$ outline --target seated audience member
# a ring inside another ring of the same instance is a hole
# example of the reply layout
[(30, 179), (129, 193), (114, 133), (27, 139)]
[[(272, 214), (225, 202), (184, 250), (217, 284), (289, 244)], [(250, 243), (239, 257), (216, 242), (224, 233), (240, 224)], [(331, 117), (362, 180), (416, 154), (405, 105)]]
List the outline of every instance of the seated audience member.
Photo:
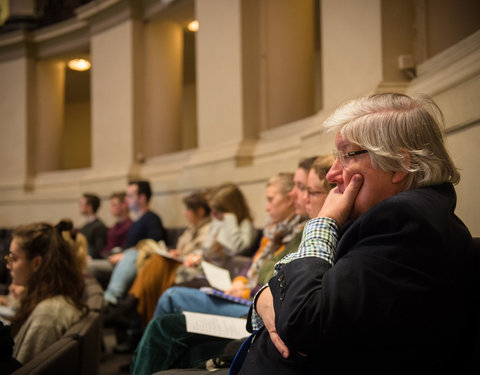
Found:
[(318, 216), (307, 223), (299, 250), (282, 259), (275, 267), (276, 273), (267, 286), (256, 295), (251, 322), (255, 339), (241, 349), (247, 358), (233, 362), (231, 373), (249, 374), (349, 374), (363, 371), (370, 374), (412, 374), (466, 373), (472, 348), (473, 326), (478, 318), (478, 255), (473, 252), (471, 234), (454, 213), (456, 197), (453, 185), (459, 182), (459, 174), (446, 150), (440, 126), (442, 119), (440, 110), (431, 99), (424, 97), (413, 98), (399, 94), (378, 94), (351, 101), (340, 107), (324, 124), (325, 129), (335, 132), (336, 160), (327, 175), (327, 180), (338, 185), (329, 194)]
[(26, 287), (26, 294), (21, 301), (21, 305), (12, 320), (12, 333), (15, 343), (13, 355), (20, 363), (25, 364), (61, 337), (61, 335), (82, 317), (86, 310), (82, 302), (84, 290), (84, 281), (79, 264), (72, 248), (62, 237), (55, 227), (46, 223), (36, 223), (18, 227), (13, 233), (7, 267), (10, 271), (13, 284)]
[(208, 233), (202, 246), (198, 248), (184, 258), (183, 265), (177, 269), (176, 284), (190, 284), (196, 286), (203, 286), (207, 284), (203, 277), (203, 272), (200, 266), (201, 260), (205, 259), (218, 265), (224, 265), (230, 257), (238, 254), (252, 246), (256, 237), (256, 231), (253, 224), (249, 208), (242, 192), (234, 183), (225, 183), (215, 188), (210, 192), (208, 200), (212, 218)]
[(110, 198), (110, 213), (114, 216), (116, 221), (114, 225), (107, 230), (107, 241), (105, 246), (100, 253), (101, 257), (104, 258), (108, 257), (113, 249), (121, 251), (127, 247), (125, 247), (127, 240), (128, 232), (133, 222), (129, 216), (129, 208), (126, 199), (126, 192), (114, 192)]
[[(302, 217), (295, 215), (294, 200), (290, 193), (293, 187), (293, 173), (281, 173), (271, 178), (267, 184), (266, 191), (267, 204), (265, 209), (269, 214), (270, 218), (265, 227), (260, 245), (251, 262), (238, 277), (232, 280), (232, 286), (226, 293), (236, 297), (249, 298), (252, 291), (257, 285), (258, 277), (258, 271), (263, 262), (282, 250), (287, 243), (303, 228)], [(184, 311), (184, 310), (205, 313), (214, 313), (231, 316), (241, 316), (249, 310), (246, 306), (208, 296), (197, 289), (181, 287), (171, 287), (159, 298), (154, 317)]]
[(131, 181), (127, 188), (127, 200), (129, 208), (135, 215), (135, 220), (129, 230), (126, 243), (126, 250), (117, 254), (110, 255), (108, 260), (100, 260), (89, 263), (89, 268), (102, 267), (108, 267), (113, 268), (111, 277), (104, 295), (105, 302), (115, 306), (119, 299), (124, 298), (137, 273), (137, 262), (138, 252), (136, 247), (141, 240), (150, 239), (157, 241), (163, 240), (166, 241), (166, 231), (159, 216), (149, 209), (149, 203), (152, 195), (150, 185), (148, 181)]
[[(231, 183), (225, 183), (213, 189), (208, 195), (208, 203), (213, 217), (203, 244), (185, 257), (183, 265), (177, 268), (175, 280), (185, 282), (196, 287), (208, 284), (204, 278), (200, 263), (203, 256), (207, 259), (221, 264), (227, 262), (228, 258), (252, 246), (256, 233), (244, 195), (236, 185)], [(143, 328), (136, 318), (131, 322), (125, 341), (116, 346), (114, 350), (120, 353), (132, 351), (135, 347)], [(155, 284), (149, 284), (148, 288), (156, 288)], [(107, 305), (107, 315), (112, 307)]]
[[(159, 319), (158, 327), (161, 327), (155, 336), (155, 344), (152, 339), (151, 349), (141, 348), (147, 360), (140, 366), (139, 373), (148, 366), (152, 366), (151, 355), (156, 358), (154, 362), (158, 363), (155, 368), (166, 368), (170, 367), (177, 368), (184, 368), (205, 366), (208, 370), (198, 372), (204, 374), (222, 367), (228, 367), (235, 356), (235, 351), (242, 345), (242, 340), (231, 340), (205, 336), (186, 332), (185, 317), (181, 314), (165, 315)], [(331, 155), (303, 159), (300, 163), (294, 177), (295, 185), (291, 193), (294, 197), (296, 213), (304, 216), (308, 213), (309, 218), (316, 217), (322, 206), (328, 193), (334, 186), (326, 181), (326, 175), (334, 160)], [(266, 283), (273, 275), (275, 263), (289, 253), (297, 250), (301, 242), (302, 232), (299, 232), (291, 242), (286, 246), (285, 250), (264, 263), (260, 269), (259, 276), (259, 284)], [(157, 343), (168, 343), (174, 355), (163, 355), (163, 345)]]
[(69, 219), (62, 219), (55, 227), (61, 234), (64, 240), (68, 242), (73, 247), (75, 255), (76, 255), (77, 261), (81, 268), (82, 272), (85, 272), (86, 270), (88, 255), (88, 245), (86, 237), (82, 233), (78, 231), (74, 228), (73, 221)]
[[(165, 240), (166, 236), (166, 232), (160, 218), (157, 214), (150, 210), (149, 205), (152, 193), (150, 185), (148, 181), (140, 180), (138, 181), (130, 181), (127, 188), (126, 200), (129, 210), (133, 213), (135, 221), (131, 225), (128, 231), (126, 240), (123, 251), (109, 255), (107, 259), (93, 259), (88, 263), (87, 268), (88, 272), (97, 279), (104, 289), (107, 289), (113, 271), (117, 264), (126, 256), (122, 263), (124, 270), (118, 273), (116, 281), (113, 286), (117, 285), (118, 293), (121, 297), (130, 284), (136, 273), (136, 269), (135, 265), (137, 257), (137, 253), (135, 247), (141, 240), (150, 238), (156, 241)], [(116, 304), (116, 299), (111, 292), (110, 303)], [(126, 271), (125, 279), (124, 281), (121, 274)]]
[(101, 250), (105, 247), (107, 235), (107, 226), (96, 216), (101, 202), (98, 196), (90, 193), (84, 193), (80, 199), (79, 208), (80, 214), (86, 218), (86, 223), (78, 230), (87, 238), (89, 256), (94, 259), (99, 258)]
[[(218, 356), (229, 340), (213, 338), (186, 332), (184, 315), (165, 315), (185, 311), (190, 311), (241, 317), (249, 311), (247, 306), (209, 296), (198, 290), (174, 287), (169, 289), (159, 300), (159, 317), (151, 321), (136, 351), (132, 368), (132, 374), (144, 374), (171, 368), (195, 367), (209, 358)], [(306, 219), (303, 215), (306, 202), (296, 184), (306, 187), (307, 171), (300, 167), (295, 176), (295, 186), (293, 174), (281, 173), (270, 179), (266, 190), (267, 204), (266, 208), (271, 218), (265, 228), (261, 244), (251, 263), (240, 276), (233, 280), (232, 287), (227, 293), (242, 298), (249, 298), (258, 288), (269, 280), (274, 270), (268, 261), (274, 257), (295, 251), (300, 241), (297, 237), (301, 233)], [(327, 159), (323, 171), (323, 179), (331, 164), (333, 158)], [(327, 193), (331, 187), (327, 182), (324, 188)]]
[[(294, 200), (295, 213), (303, 218), (302, 222), (305, 223), (309, 216), (306, 208), (308, 199), (307, 182), (308, 175), (316, 159), (322, 160), (318, 163), (320, 168), (325, 168), (325, 174), (332, 164), (326, 156), (319, 157), (315, 156), (302, 159), (299, 163), (294, 175), (294, 185), (290, 193)], [(298, 249), (302, 236), (302, 230), (300, 230), (285, 248), (285, 250), (276, 254), (269, 259), (265, 260), (264, 263), (259, 272), (259, 280), (264, 280), (265, 284), (273, 275), (273, 268), (276, 263), (287, 254)], [(330, 185), (326, 185), (326, 189), (330, 189)]]
[[(180, 263), (157, 254), (153, 254), (146, 261), (139, 271), (132, 286), (129, 291), (128, 298), (119, 305), (116, 311), (112, 314), (111, 319), (115, 319), (120, 316), (127, 318), (130, 316), (129, 310), (136, 309), (142, 321), (144, 327), (153, 316), (158, 300), (163, 291), (174, 284), (175, 278), (175, 272)], [(185, 206), (184, 213), (189, 225), (178, 239), (176, 248), (169, 250), (169, 254), (174, 257), (181, 259), (196, 250), (201, 248), (204, 242), (209, 229), (211, 220), (210, 213), (210, 208), (208, 204), (206, 194), (201, 192), (196, 192), (189, 195), (182, 200)], [(109, 319), (106, 315), (105, 320)]]

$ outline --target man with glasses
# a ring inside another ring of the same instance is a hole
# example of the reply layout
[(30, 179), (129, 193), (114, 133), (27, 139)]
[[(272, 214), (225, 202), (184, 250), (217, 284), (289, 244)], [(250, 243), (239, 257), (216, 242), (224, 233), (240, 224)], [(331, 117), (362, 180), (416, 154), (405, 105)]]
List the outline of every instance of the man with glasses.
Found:
[(267, 286), (256, 295), (251, 317), (252, 328), (257, 331), (250, 346), (245, 345), (243, 367), (240, 358), (232, 367), (231, 374), (350, 374), (364, 371), (370, 374), (415, 374), (468, 373), (478, 312), (479, 284), (478, 276), (479, 264), (478, 254), (473, 250), (471, 235), (466, 227), (454, 214), (456, 195), (453, 186), (459, 182), (460, 176), (445, 147), (441, 130), (442, 116), (438, 107), (431, 99), (424, 97), (413, 98), (398, 94), (379, 94), (354, 100), (339, 108), (324, 124), (325, 128), (336, 133), (335, 161), (326, 178), (329, 182), (337, 185), (329, 194), (317, 218), (307, 223), (299, 250), (281, 260), (275, 267), (276, 273)]

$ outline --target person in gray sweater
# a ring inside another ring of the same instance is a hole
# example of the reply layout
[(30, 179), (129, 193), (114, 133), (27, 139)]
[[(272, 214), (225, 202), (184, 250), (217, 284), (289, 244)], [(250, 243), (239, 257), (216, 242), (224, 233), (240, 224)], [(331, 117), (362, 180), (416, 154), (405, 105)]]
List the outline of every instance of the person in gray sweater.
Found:
[(17, 285), (25, 286), (26, 292), (16, 313), (11, 322), (12, 335), (15, 342), (13, 357), (24, 365), (57, 340), (75, 323), (79, 320), (87, 310), (82, 301), (85, 286), (80, 265), (75, 256), (74, 249), (64, 240), (59, 232), (53, 225), (45, 223), (35, 223), (21, 226), (14, 230), (9, 254), (6, 258), (12, 281)]

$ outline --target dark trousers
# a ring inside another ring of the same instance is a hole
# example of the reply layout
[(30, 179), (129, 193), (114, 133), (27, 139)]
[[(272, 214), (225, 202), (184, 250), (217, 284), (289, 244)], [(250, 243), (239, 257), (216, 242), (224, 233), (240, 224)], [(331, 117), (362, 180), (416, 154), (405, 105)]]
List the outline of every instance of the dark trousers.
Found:
[(175, 314), (171, 315), (165, 315), (152, 320), (148, 325), (138, 345), (133, 359), (131, 375), (149, 374), (163, 370), (185, 368), (195, 368), (212, 358), (219, 357), (222, 353), (225, 347), (231, 340), (209, 336), (190, 333), (186, 331), (185, 315), (181, 314)]

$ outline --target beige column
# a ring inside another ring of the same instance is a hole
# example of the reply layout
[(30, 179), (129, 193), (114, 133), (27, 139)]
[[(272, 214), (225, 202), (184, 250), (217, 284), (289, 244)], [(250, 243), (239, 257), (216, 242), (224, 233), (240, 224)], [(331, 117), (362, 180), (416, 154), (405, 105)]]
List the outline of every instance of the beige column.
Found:
[(183, 30), (180, 24), (172, 21), (161, 20), (148, 22), (145, 28), (145, 113), (144, 142), (144, 154), (148, 157), (177, 151), (181, 149), (181, 116), (183, 57)]
[(382, 48), (381, 25), (381, 0), (321, 0), (321, 24), (324, 95), (324, 108), (331, 108), (346, 100), (374, 91), (376, 87), (382, 80)]
[(217, 147), (225, 143), (242, 141), (243, 135), (243, 120), (241, 46), (241, 0), (196, 0), (196, 14), (200, 27), (197, 33), (197, 54), (198, 142), (198, 147)]
[(0, 186), (19, 187), (24, 185), (31, 170), (31, 164), (29, 160), (33, 159), (29, 154), (29, 130), (34, 113), (33, 98), (33, 59), (23, 56), (14, 59), (0, 60), (0, 75), (2, 82), (0, 86), (0, 131), (1, 135), (0, 140)]
[(314, 114), (314, 18), (313, 14), (314, 10), (312, 1), (263, 0), (261, 25), (261, 44), (263, 72), (261, 74), (263, 87), (261, 88), (264, 114), (261, 128), (271, 128), (298, 120)]
[(143, 121), (141, 107), (143, 97), (142, 92), (143, 72), (142, 59), (143, 54), (142, 47), (143, 43), (142, 26), (140, 22), (128, 17), (122, 21), (104, 28), (98, 27), (93, 21), (91, 42), (92, 70), (91, 74), (92, 84), (91, 92), (92, 110), (92, 175), (98, 174), (104, 177), (110, 175), (122, 175), (128, 172), (137, 155), (137, 151), (142, 149)]
[(36, 95), (37, 116), (35, 121), (34, 140), (34, 167), (36, 172), (56, 170), (60, 168), (61, 162), (60, 158), (61, 152), (61, 145), (64, 117), (65, 69), (65, 64), (61, 61), (50, 59), (37, 61), (36, 70), (36, 80), (37, 84)]

